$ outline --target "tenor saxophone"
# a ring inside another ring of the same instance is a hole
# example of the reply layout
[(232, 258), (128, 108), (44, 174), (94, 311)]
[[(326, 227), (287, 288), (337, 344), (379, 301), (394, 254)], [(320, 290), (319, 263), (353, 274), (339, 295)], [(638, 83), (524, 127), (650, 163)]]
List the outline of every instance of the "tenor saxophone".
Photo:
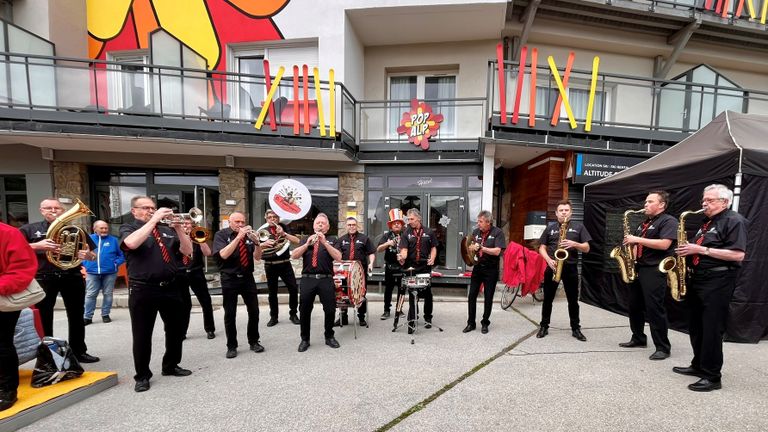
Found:
[[(687, 266), (685, 257), (675, 255), (664, 258), (659, 264), (658, 268), (660, 272), (666, 274), (668, 287), (669, 286), (672, 298), (677, 301), (682, 301), (686, 295), (687, 289), (686, 282), (687, 270)], [(692, 214), (700, 214), (705, 210), (701, 209), (696, 211), (685, 211), (680, 215), (677, 236), (677, 245), (680, 246), (688, 243), (685, 227), (685, 218)]]
[[(560, 282), (563, 268), (565, 262), (569, 256), (569, 252), (564, 248), (558, 247), (554, 253), (554, 257), (556, 261), (556, 265), (552, 280), (555, 282)], [(567, 218), (560, 224), (558, 245), (566, 238), (569, 222)]]
[[(626, 284), (633, 282), (636, 278), (636, 272), (635, 263), (636, 259), (634, 251), (634, 246), (629, 244), (625, 245), (622, 243), (611, 250), (610, 257), (616, 260), (619, 266), (621, 277)], [(629, 215), (635, 213), (640, 213), (646, 211), (643, 209), (637, 210), (628, 210), (623, 213), (623, 238), (630, 235)]]

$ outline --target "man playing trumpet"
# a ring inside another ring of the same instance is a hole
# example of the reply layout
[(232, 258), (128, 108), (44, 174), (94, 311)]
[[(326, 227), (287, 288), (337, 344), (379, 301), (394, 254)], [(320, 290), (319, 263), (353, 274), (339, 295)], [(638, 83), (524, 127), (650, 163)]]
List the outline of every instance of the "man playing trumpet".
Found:
[(247, 338), (251, 350), (257, 353), (263, 352), (264, 348), (259, 342), (258, 322), (259, 318), (259, 308), (257, 294), (257, 288), (253, 274), (254, 270), (254, 260), (260, 259), (262, 252), (258, 240), (254, 241), (255, 234), (250, 226), (246, 225), (245, 215), (240, 212), (234, 212), (229, 217), (229, 227), (219, 231), (215, 235), (212, 252), (219, 262), (220, 268), (224, 314), (225, 331), (227, 340), (227, 347), (226, 358), (236, 358), (238, 346), (236, 316), (237, 311), (238, 295), (242, 297), (248, 313)]

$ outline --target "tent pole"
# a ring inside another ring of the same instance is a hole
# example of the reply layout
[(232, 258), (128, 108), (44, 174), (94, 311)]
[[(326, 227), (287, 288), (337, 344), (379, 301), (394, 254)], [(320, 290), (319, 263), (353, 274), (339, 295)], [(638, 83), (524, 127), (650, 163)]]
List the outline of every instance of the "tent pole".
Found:
[(732, 210), (738, 212), (739, 208), (740, 197), (742, 180), (742, 172), (736, 172), (734, 180), (734, 191), (733, 189), (734, 194), (732, 206)]

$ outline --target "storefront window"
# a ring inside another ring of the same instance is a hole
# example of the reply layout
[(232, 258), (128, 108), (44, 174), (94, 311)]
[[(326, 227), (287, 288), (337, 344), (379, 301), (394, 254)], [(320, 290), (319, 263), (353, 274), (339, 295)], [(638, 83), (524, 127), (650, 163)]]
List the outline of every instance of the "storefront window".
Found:
[(28, 203), (26, 193), (26, 181), (25, 176), (0, 176), (0, 220), (12, 226), (17, 227), (27, 224), (29, 220), (28, 209)]
[(257, 228), (265, 223), (264, 212), (271, 207), (268, 202), (270, 188), (277, 182), (286, 178), (290, 178), (300, 182), (306, 186), (312, 198), (312, 206), (310, 210), (303, 218), (292, 221), (283, 221), (292, 233), (300, 237), (311, 235), (314, 231), (313, 226), (314, 218), (321, 212), (328, 216), (331, 228), (328, 233), (335, 235), (338, 224), (338, 177), (295, 176), (255, 175), (253, 179), (252, 206), (252, 227)]
[(184, 185), (219, 187), (219, 180), (217, 175), (212, 175), (201, 173), (156, 173), (154, 176), (154, 184), (161, 184)]

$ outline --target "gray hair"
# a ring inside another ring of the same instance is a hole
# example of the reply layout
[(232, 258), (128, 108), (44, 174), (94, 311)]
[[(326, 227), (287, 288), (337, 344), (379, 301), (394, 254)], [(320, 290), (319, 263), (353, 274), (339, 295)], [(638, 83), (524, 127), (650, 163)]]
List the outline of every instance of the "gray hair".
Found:
[(321, 212), (316, 215), (315, 219), (322, 218), (323, 218), (328, 222), (329, 222), (329, 218), (328, 217), (325, 213)]
[(418, 209), (414, 208), (412, 208), (407, 211), (407, 216), (414, 216), (421, 220), (422, 218), (421, 214)]
[(477, 216), (478, 219), (483, 218), (487, 220), (491, 223), (493, 223), (493, 220), (491, 212), (486, 210), (482, 210)]
[(131, 207), (135, 207), (136, 206), (136, 202), (142, 199), (146, 199), (150, 200), (154, 203), (155, 203), (154, 199), (148, 196), (144, 196), (138, 195), (140, 196), (134, 196), (131, 200)]
[(733, 193), (727, 186), (720, 184), (712, 184), (704, 188), (704, 193), (711, 191), (716, 191), (718, 195), (718, 198), (724, 199), (727, 203), (727, 207), (730, 207), (733, 201)]
[(102, 223), (107, 224), (105, 225), (109, 226), (108, 222), (107, 222), (103, 220), (96, 220), (93, 224), (92, 226), (94, 231), (96, 228), (97, 224)]

